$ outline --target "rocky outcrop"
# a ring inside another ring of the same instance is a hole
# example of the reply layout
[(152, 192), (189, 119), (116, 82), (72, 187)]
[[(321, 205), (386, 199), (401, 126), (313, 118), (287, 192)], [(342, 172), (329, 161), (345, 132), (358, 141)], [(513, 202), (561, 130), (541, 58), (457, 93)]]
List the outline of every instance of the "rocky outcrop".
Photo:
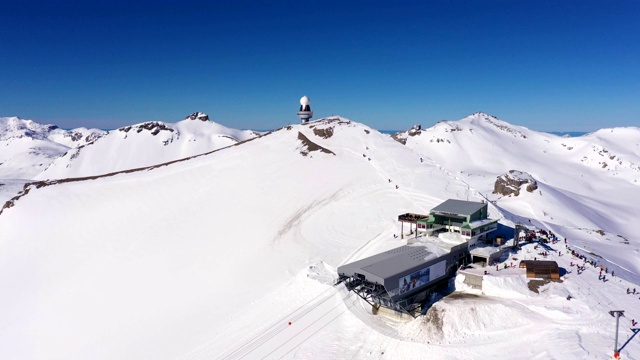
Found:
[(406, 145), (407, 139), (407, 137), (406, 132), (398, 132), (391, 135), (391, 138), (400, 143), (403, 145)]
[(332, 127), (328, 127), (326, 128), (313, 128), (314, 135), (321, 137), (325, 139), (331, 138), (334, 132), (334, 128)]
[(416, 124), (410, 129), (406, 131), (394, 133), (391, 137), (398, 142), (404, 145), (406, 145), (407, 140), (409, 136), (413, 136), (420, 135), (422, 130), (420, 124)]
[(198, 112), (194, 112), (186, 117), (185, 119), (193, 120), (208, 121), (209, 119), (208, 115), (204, 113)]
[(138, 133), (142, 132), (144, 130), (150, 131), (153, 136), (157, 135), (161, 131), (165, 131), (174, 132), (174, 130), (163, 123), (157, 122), (149, 122), (133, 126), (129, 126), (117, 129), (126, 133), (133, 129)]
[(330, 150), (323, 147), (319, 145), (308, 139), (305, 135), (298, 131), (298, 139), (302, 143), (299, 149), (300, 150), (300, 154), (304, 156), (308, 156), (311, 152), (318, 151), (329, 154), (335, 155), (335, 153)]
[(538, 188), (536, 180), (528, 173), (515, 170), (510, 170), (509, 172), (497, 177), (494, 187), (493, 194), (500, 194), (504, 196), (509, 196), (511, 195), (518, 196), (523, 185), (526, 185), (526, 192), (533, 192)]

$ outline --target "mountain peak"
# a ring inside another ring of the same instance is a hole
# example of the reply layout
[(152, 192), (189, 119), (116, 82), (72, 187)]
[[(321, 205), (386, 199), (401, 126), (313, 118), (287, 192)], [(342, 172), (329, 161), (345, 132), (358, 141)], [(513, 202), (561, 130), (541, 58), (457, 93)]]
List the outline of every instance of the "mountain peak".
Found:
[(22, 119), (16, 116), (12, 117), (0, 117), (0, 139), (17, 138), (27, 137), (31, 138), (42, 139), (47, 137), (51, 131), (58, 129), (57, 125), (41, 124), (31, 120)]
[(185, 117), (185, 120), (193, 120), (208, 121), (209, 119), (208, 115), (204, 113), (200, 112), (195, 112)]

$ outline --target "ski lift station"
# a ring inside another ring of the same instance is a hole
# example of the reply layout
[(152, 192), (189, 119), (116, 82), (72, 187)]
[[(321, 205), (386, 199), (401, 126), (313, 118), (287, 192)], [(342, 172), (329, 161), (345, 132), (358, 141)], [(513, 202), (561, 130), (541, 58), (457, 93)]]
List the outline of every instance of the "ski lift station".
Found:
[(411, 233), (416, 236), (408, 240), (408, 244), (338, 267), (339, 281), (344, 282), (347, 288), (357, 294), (376, 309), (381, 306), (414, 316), (428, 296), (438, 285), (446, 282), (454, 275), (460, 266), (479, 259), (489, 264), (513, 245), (491, 246), (478, 246), (479, 243), (487, 243), (490, 239), (489, 235), (497, 229), (497, 220), (488, 219), (488, 205), (483, 202), (464, 201), (449, 199), (434, 208), (426, 215), (409, 213), (400, 215), (398, 219), (404, 229), (404, 223), (409, 223)]

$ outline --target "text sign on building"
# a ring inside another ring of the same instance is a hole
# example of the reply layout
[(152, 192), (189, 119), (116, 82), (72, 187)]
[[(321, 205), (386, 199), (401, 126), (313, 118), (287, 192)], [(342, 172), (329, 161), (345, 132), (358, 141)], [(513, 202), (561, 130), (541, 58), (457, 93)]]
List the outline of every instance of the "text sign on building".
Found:
[(446, 260), (444, 260), (430, 266), (416, 271), (410, 274), (399, 279), (399, 284), (400, 294), (410, 291), (428, 283), (433, 280), (445, 275), (446, 271)]

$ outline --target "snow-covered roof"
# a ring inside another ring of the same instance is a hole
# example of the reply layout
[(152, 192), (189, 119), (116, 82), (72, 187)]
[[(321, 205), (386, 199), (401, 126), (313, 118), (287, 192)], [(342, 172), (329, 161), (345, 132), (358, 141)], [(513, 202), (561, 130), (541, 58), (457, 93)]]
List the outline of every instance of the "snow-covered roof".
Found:
[(342, 275), (352, 276), (356, 273), (365, 275), (367, 281), (382, 284), (389, 290), (393, 289), (388, 287), (389, 279), (408, 273), (433, 262), (442, 256), (451, 252), (456, 247), (466, 243), (468, 241), (455, 233), (442, 233), (437, 237), (431, 236), (414, 239), (415, 242), (402, 246), (338, 267), (338, 273)]
[(408, 273), (418, 268), (422, 267), (448, 253), (455, 244), (447, 244), (444, 242), (438, 242), (438, 238), (432, 238), (432, 242), (423, 242), (405, 245), (338, 267), (337, 272), (341, 275), (352, 276), (356, 273), (364, 275), (369, 282), (383, 284), (389, 290), (393, 289), (390, 285), (397, 287), (397, 283), (389, 282), (390, 279)]
[(424, 245), (405, 245), (354, 262), (338, 267), (338, 273), (342, 275), (352, 276), (356, 273), (364, 275), (368, 281), (384, 284), (386, 278), (399, 274), (438, 257)]
[(470, 254), (472, 255), (479, 256), (488, 256), (495, 253), (502, 251), (506, 248), (509, 248), (513, 246), (513, 239), (510, 239), (504, 244), (500, 246), (477, 246), (470, 250)]
[(466, 228), (469, 227), (470, 229), (474, 229), (485, 225), (493, 223), (499, 221), (496, 219), (481, 219), (479, 220), (475, 220), (469, 223), (465, 226), (462, 227)]

